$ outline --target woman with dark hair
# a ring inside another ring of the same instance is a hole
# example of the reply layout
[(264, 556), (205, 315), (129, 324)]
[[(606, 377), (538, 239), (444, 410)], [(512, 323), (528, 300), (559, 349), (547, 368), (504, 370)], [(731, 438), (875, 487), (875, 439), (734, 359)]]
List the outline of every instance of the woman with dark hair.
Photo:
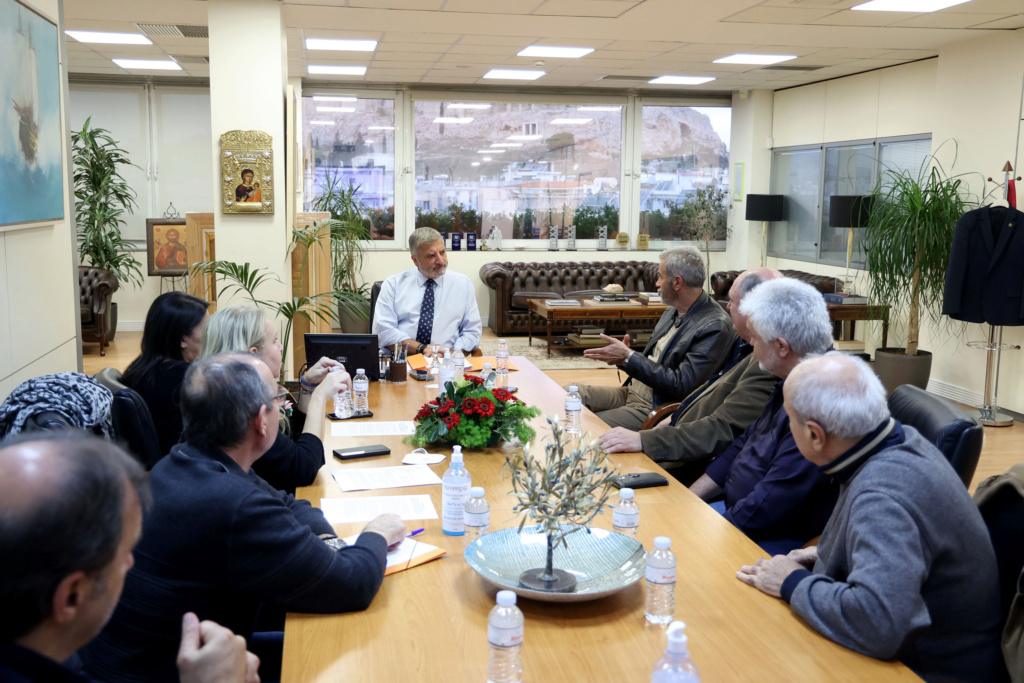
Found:
[(141, 346), (141, 353), (125, 370), (122, 381), (141, 395), (146, 402), (153, 419), (162, 454), (167, 454), (172, 446), (178, 442), (183, 428), (178, 399), (178, 392), (190, 362), (198, 357), (204, 327), (209, 315), (207, 311), (209, 303), (200, 298), (179, 292), (168, 292), (157, 297), (147, 313)]

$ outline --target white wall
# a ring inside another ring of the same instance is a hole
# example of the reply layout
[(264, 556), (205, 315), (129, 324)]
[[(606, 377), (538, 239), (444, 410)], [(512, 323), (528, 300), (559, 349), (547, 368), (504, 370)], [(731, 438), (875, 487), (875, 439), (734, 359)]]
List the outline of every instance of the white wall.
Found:
[[(72, 237), (74, 205), (73, 198), (65, 187), (65, 220), (32, 228), (0, 232), (0, 385), (0, 400), (22, 381), (38, 375), (79, 369), (76, 321), (78, 314), (77, 268)], [(58, 25), (59, 36), (63, 34), (60, 0), (26, 0), (27, 5)], [(63, 154), (65, 172), (68, 166), (67, 133), (64, 129)], [(66, 105), (62, 84), (61, 97), (62, 119)], [(61, 77), (66, 83), (66, 69), (62, 64)]]

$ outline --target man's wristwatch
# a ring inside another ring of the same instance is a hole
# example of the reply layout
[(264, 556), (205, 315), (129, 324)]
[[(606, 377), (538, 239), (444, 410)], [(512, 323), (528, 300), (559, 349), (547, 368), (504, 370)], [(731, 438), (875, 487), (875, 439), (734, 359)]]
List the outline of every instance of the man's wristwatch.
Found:
[(626, 365), (631, 357), (635, 353), (635, 349), (630, 349), (627, 355), (622, 362), (622, 365)]
[(416, 352), (418, 354), (422, 354), (428, 344), (422, 343), (418, 345)]
[(347, 543), (342, 539), (335, 537), (324, 538), (324, 543), (333, 550), (337, 551), (345, 547), (347, 547)]

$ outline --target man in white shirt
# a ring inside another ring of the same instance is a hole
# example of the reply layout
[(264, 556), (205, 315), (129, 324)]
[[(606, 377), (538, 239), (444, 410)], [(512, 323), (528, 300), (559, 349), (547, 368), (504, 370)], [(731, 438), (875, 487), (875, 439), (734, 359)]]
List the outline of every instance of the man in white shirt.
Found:
[(447, 260), (443, 236), (433, 228), (423, 227), (414, 231), (409, 240), (410, 251), (415, 267), (389, 277), (384, 282), (377, 300), (371, 332), (378, 335), (380, 347), (408, 345), (409, 352), (430, 355), (429, 344), (436, 344), (444, 348), (456, 347), (467, 354), (479, 346), (482, 326), (473, 283), (467, 276), (454, 272), (447, 272)]

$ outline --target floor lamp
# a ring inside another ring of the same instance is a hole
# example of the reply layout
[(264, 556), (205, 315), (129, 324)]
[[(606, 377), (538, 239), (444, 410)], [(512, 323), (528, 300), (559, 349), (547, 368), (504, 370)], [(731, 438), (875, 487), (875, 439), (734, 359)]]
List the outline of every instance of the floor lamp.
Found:
[(848, 289), (848, 284), (853, 280), (850, 276), (850, 267), (852, 256), (854, 228), (862, 228), (867, 226), (874, 198), (872, 195), (834, 195), (830, 197), (829, 216), (829, 227), (834, 228), (848, 228), (846, 266), (846, 275), (844, 279), (844, 291)]
[(766, 266), (767, 250), (767, 222), (783, 220), (784, 206), (784, 195), (747, 194), (747, 201), (745, 219), (749, 221), (762, 221), (761, 247), (761, 267)]

